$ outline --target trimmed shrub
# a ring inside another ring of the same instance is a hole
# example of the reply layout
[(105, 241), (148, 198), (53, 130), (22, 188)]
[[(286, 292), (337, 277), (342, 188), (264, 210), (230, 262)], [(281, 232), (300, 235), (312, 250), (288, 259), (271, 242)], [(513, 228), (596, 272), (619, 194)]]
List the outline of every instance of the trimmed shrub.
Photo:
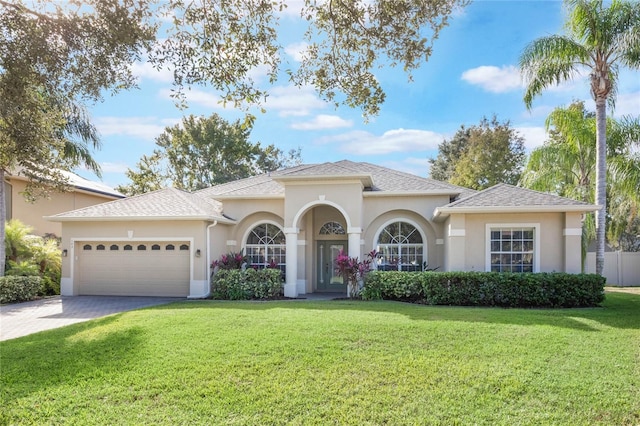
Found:
[(0, 277), (0, 303), (7, 303), (33, 300), (42, 290), (42, 279), (38, 276), (10, 276)]
[(283, 292), (282, 277), (281, 270), (272, 268), (258, 269), (249, 268), (245, 270), (231, 269), (225, 269), (219, 270), (212, 276), (211, 283), (211, 288), (212, 298), (224, 300), (276, 299), (282, 297)]
[(382, 299), (395, 300), (435, 305), (482, 306), (518, 307), (587, 307), (596, 306), (604, 300), (605, 278), (594, 274), (538, 273), (457, 272), (428, 272), (416, 273), (389, 271), (376, 271), (368, 274), (362, 294), (362, 298), (371, 300)]

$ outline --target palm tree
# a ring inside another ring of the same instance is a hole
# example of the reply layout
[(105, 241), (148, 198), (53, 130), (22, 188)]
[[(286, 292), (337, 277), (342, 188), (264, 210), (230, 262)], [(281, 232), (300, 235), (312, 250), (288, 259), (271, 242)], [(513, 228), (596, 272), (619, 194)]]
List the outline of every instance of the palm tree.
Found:
[(4, 243), (7, 257), (10, 261), (17, 262), (20, 260), (25, 260), (25, 257), (28, 257), (30, 253), (29, 248), (28, 236), (33, 231), (32, 227), (27, 225), (16, 219), (12, 219), (6, 223), (5, 234), (5, 239)]
[[(594, 114), (585, 110), (583, 102), (575, 102), (566, 108), (556, 108), (546, 120), (546, 129), (551, 137), (544, 144), (532, 151), (520, 181), (520, 185), (536, 190), (555, 193), (559, 195), (586, 202), (593, 203), (596, 168), (596, 120)], [(631, 149), (631, 142), (640, 140), (640, 119), (625, 118), (617, 120), (611, 118), (606, 121), (609, 138), (607, 153), (608, 196), (620, 207), (623, 199), (625, 209), (615, 209), (610, 215), (607, 234), (616, 239), (629, 220), (628, 212), (636, 211), (640, 203), (640, 195), (637, 190), (640, 186), (640, 161)], [(583, 261), (589, 241), (594, 239), (595, 231), (593, 217), (589, 214), (583, 228)]]
[[(52, 163), (50, 157), (55, 157), (53, 163), (59, 165), (60, 169), (71, 169), (83, 165), (100, 176), (100, 168), (91, 155), (91, 150), (100, 148), (99, 136), (96, 128), (92, 123), (84, 105), (68, 101), (64, 96), (57, 96), (53, 94), (46, 94), (32, 88), (33, 96), (38, 99), (40, 103), (42, 116), (49, 121), (49, 133), (45, 136), (49, 144), (43, 152), (34, 154), (35, 162), (32, 158), (18, 163), (13, 156), (7, 158), (0, 156), (0, 276), (4, 275), (6, 254), (5, 250), (6, 194), (4, 190), (5, 174), (13, 168), (20, 167), (22, 172), (29, 180), (25, 193), (28, 198), (33, 199), (50, 189), (64, 190), (66, 181), (58, 169), (52, 169), (46, 166)], [(0, 125), (0, 141), (3, 146), (12, 146), (15, 152), (23, 141), (15, 141), (15, 136), (9, 133), (4, 133), (4, 129)], [(44, 156), (43, 164), (37, 162), (38, 155)], [(20, 124), (28, 127), (28, 122)]]
[(586, 67), (590, 72), (590, 83), (591, 93), (596, 105), (596, 203), (601, 207), (596, 213), (596, 273), (602, 275), (604, 264), (605, 229), (606, 221), (606, 103), (613, 105), (616, 93), (618, 72), (621, 65), (634, 69), (640, 68), (640, 3), (618, 0), (614, 0), (605, 8), (602, 0), (564, 0), (569, 12), (566, 24), (567, 35), (554, 35), (536, 39), (526, 47), (520, 58), (520, 68), (527, 86), (523, 102), (531, 109), (533, 98), (541, 94), (543, 90), (575, 77)]

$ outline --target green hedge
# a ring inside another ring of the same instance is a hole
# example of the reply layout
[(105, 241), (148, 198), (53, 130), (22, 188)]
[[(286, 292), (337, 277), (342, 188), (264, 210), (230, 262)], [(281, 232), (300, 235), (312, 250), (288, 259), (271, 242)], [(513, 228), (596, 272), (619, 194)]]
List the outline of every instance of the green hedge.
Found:
[(283, 294), (282, 273), (279, 269), (262, 269), (258, 270), (250, 268), (244, 270), (233, 269), (227, 270), (219, 270), (212, 276), (211, 285), (212, 298), (226, 300), (272, 299), (280, 298)]
[(587, 307), (596, 306), (604, 300), (605, 278), (594, 274), (538, 273), (457, 272), (421, 272), (373, 271), (367, 276), (361, 297), (368, 300), (385, 299), (437, 305), (480, 306), (520, 307)]
[(25, 301), (31, 300), (41, 293), (43, 289), (42, 279), (38, 276), (5, 276), (0, 278), (0, 303), (7, 303)]

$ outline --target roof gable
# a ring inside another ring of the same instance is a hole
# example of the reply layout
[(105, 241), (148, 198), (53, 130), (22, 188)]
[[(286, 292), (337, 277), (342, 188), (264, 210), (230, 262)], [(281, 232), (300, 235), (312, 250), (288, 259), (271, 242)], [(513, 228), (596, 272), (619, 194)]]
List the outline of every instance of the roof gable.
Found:
[(592, 211), (597, 210), (598, 206), (552, 194), (506, 184), (498, 184), (484, 190), (455, 201), (445, 206), (436, 209), (435, 217), (452, 213), (512, 212), (537, 211), (555, 211), (559, 212), (568, 211)]
[(476, 191), (443, 182), (421, 177), (411, 174), (368, 163), (344, 160), (331, 163), (307, 164), (243, 179), (201, 190), (198, 194), (216, 198), (233, 197), (284, 197), (284, 182), (300, 180), (305, 181), (326, 179), (357, 178), (363, 182), (365, 193), (371, 195), (400, 194), (404, 193), (447, 194), (454, 196), (467, 196), (472, 194)]

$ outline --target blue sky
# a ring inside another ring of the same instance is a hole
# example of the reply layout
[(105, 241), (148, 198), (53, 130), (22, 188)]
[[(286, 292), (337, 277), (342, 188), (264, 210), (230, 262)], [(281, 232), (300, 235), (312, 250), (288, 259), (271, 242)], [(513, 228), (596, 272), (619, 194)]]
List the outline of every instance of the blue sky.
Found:
[[(528, 151), (545, 140), (544, 121), (551, 110), (577, 99), (586, 101), (587, 109), (594, 110), (586, 78), (580, 78), (549, 91), (535, 100), (531, 111), (527, 111), (522, 100), (523, 88), (517, 67), (519, 55), (526, 44), (540, 36), (563, 33), (564, 14), (561, 1), (476, 1), (457, 13), (442, 31), (429, 61), (413, 73), (413, 82), (408, 82), (403, 69), (381, 69), (375, 73), (387, 95), (379, 115), (365, 122), (360, 111), (343, 106), (337, 108), (321, 100), (311, 88), (297, 89), (283, 79), (271, 87), (265, 113), (253, 112), (257, 117), (250, 141), (273, 144), (284, 151), (301, 148), (304, 163), (313, 163), (343, 160), (364, 161), (428, 177), (428, 159), (437, 156), (437, 145), (454, 134), (462, 124), (469, 126), (495, 114), (501, 122), (507, 120), (525, 138)], [(102, 149), (93, 154), (102, 167), (104, 184), (115, 186), (129, 182), (123, 172), (129, 167), (133, 169), (142, 155), (153, 153), (155, 139), (166, 127), (178, 123), (185, 114), (208, 116), (214, 112), (231, 121), (244, 116), (243, 112), (220, 106), (215, 92), (198, 86), (188, 93), (189, 109), (179, 110), (169, 96), (171, 86), (170, 73), (153, 71), (147, 63), (137, 63), (133, 69), (139, 80), (139, 89), (110, 96), (90, 109), (93, 120), (102, 136)], [(640, 115), (640, 73), (626, 70), (621, 72), (615, 116)], [(287, 60), (295, 65), (300, 23), (294, 13), (297, 1), (291, 1), (288, 14), (282, 18), (281, 27)], [(98, 179), (87, 172), (79, 171), (85, 178)]]

